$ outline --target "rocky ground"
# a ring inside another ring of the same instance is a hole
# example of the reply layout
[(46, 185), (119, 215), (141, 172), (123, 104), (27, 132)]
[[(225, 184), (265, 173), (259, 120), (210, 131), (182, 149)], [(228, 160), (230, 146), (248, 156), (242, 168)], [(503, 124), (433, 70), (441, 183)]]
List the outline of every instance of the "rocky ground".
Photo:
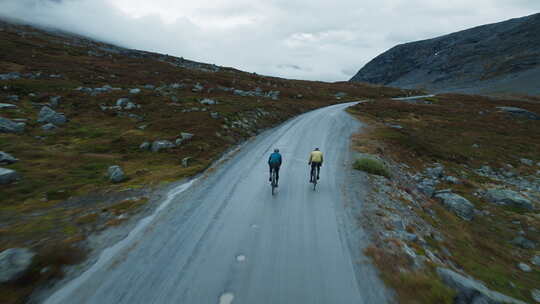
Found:
[(361, 222), (370, 233), (375, 245), (367, 249), (388, 284), (395, 288), (402, 303), (527, 303), (540, 302), (540, 255), (538, 251), (540, 244), (540, 167), (537, 150), (540, 143), (538, 117), (540, 104), (486, 99), (473, 96), (444, 95), (413, 101), (378, 100), (360, 104), (350, 111), (370, 124), (368, 131), (357, 136), (354, 143), (360, 158), (374, 159), (384, 167), (389, 178), (370, 174), (372, 189), (366, 201)]

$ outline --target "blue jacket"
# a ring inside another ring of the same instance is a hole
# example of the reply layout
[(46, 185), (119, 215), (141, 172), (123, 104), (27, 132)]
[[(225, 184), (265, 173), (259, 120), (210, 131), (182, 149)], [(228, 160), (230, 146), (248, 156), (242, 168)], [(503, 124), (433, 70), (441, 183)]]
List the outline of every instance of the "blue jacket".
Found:
[(275, 152), (270, 155), (268, 162), (269, 165), (276, 165), (280, 166), (282, 162), (282, 157), (280, 153), (276, 152)]

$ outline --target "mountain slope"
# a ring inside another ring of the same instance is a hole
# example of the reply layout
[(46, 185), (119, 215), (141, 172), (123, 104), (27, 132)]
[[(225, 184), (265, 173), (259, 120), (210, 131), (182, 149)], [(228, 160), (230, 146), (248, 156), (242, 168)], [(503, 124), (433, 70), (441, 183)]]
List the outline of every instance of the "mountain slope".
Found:
[(536, 84), (540, 76), (540, 13), (529, 16), (510, 20), (498, 23), (485, 25), (439, 37), (431, 39), (408, 43), (396, 46), (375, 58), (363, 67), (350, 81), (363, 82), (406, 88), (423, 88), (433, 91), (457, 91), (471, 93), (497, 93), (540, 94), (540, 88)]

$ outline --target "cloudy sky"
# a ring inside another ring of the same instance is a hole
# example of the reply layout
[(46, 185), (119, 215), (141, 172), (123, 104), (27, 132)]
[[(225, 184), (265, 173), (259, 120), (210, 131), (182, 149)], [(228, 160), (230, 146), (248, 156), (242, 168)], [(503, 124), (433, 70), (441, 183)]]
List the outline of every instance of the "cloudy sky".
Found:
[(450, 1), (430, 0), (104, 0), (0, 0), (0, 16), (17, 18), (32, 23), (64, 29), (123, 46), (180, 56), (194, 60), (238, 68), (246, 71), (289, 78), (332, 81), (348, 80), (369, 60), (396, 44), (434, 37), (475, 26), (532, 14), (540, 11), (540, 0), (454, 0)]

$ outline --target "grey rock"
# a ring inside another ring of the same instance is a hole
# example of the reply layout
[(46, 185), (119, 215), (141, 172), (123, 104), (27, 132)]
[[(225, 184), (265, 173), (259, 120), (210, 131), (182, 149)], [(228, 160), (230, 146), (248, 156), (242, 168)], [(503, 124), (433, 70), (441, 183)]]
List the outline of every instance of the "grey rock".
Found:
[(53, 131), (57, 129), (58, 129), (58, 127), (52, 123), (50, 123), (43, 125), (41, 128), (42, 130), (47, 131)]
[(518, 236), (510, 242), (512, 244), (516, 246), (520, 247), (524, 249), (533, 249), (537, 246), (536, 245), (533, 241), (529, 240), (522, 236)]
[(473, 144), (472, 147), (473, 148), (477, 149), (481, 147), (477, 144)]
[(429, 197), (432, 197), (435, 191), (435, 187), (437, 183), (436, 181), (429, 179), (422, 179), (417, 185), (419, 191), (423, 193)]
[(214, 105), (218, 104), (218, 102), (212, 99), (206, 98), (202, 100), (201, 99), (200, 103), (206, 105)]
[(444, 283), (451, 288), (457, 291), (457, 296), (454, 301), (454, 303), (462, 304), (466, 304), (470, 303), (475, 304), (479, 304), (483, 303), (488, 304), (501, 304), (505, 303), (516, 304), (526, 304), (526, 303), (489, 289), (482, 283), (473, 279), (466, 277), (447, 268), (438, 267), (437, 272)]
[(109, 179), (114, 183), (118, 183), (123, 181), (126, 180), (126, 177), (123, 171), (120, 166), (116, 165), (115, 165), (108, 168)]
[(152, 143), (151, 150), (153, 152), (158, 152), (161, 150), (173, 148), (175, 147), (175, 144), (167, 140), (159, 140)]
[(148, 84), (143, 87), (146, 89), (151, 90), (155, 89), (155, 86), (153, 85)]
[(141, 92), (142, 91), (138, 88), (133, 88), (135, 89), (130, 89), (129, 92), (131, 94), (137, 94)]
[(180, 135), (183, 140), (189, 140), (193, 138), (194, 134), (189, 133), (185, 132), (181, 132), (181, 134)]
[(185, 87), (185, 84), (179, 83), (174, 83), (170, 85), (169, 84), (169, 88), (174, 89), (180, 89)]
[(540, 266), (540, 255), (535, 255), (531, 260), (531, 262), (533, 265)]
[(4, 283), (18, 279), (22, 275), (26, 272), (32, 263), (35, 253), (25, 248), (10, 248), (0, 253), (0, 283)]
[(211, 118), (215, 119), (219, 119), (220, 118), (220, 114), (217, 112), (211, 112), (210, 114)]
[(436, 179), (443, 177), (444, 172), (444, 168), (442, 165), (438, 164), (434, 167), (428, 168), (425, 169), (425, 174), (430, 177)]
[(130, 103), (131, 102), (129, 98), (121, 98), (116, 101), (116, 106), (122, 108), (123, 108), (129, 104), (127, 103)]
[(12, 80), (21, 78), (22, 75), (20, 73), (16, 72), (9, 72), (11, 73), (4, 74), (0, 74), (0, 80)]
[(522, 117), (525, 118), (533, 120), (540, 120), (540, 116), (535, 113), (529, 111), (521, 108), (515, 107), (497, 107), (497, 109), (502, 110), (500, 111), (506, 112), (514, 116)]
[(532, 160), (524, 158), (521, 158), (520, 161), (522, 164), (529, 166), (533, 166), (534, 164), (534, 162)]
[(182, 159), (182, 167), (187, 168), (189, 165), (190, 160), (191, 162), (192, 157), (186, 157)]
[(17, 107), (16, 105), (12, 104), (0, 103), (0, 110), (9, 109), (16, 109)]
[(152, 145), (148, 142), (143, 142), (139, 147), (139, 149), (144, 150), (150, 150), (151, 146)]
[(488, 189), (485, 193), (485, 197), (487, 201), (500, 205), (517, 207), (529, 210), (532, 210), (533, 208), (532, 202), (517, 192), (511, 190), (505, 189)]
[(519, 263), (518, 266), (519, 269), (525, 272), (531, 272), (532, 270), (530, 266), (524, 263)]
[(433, 196), (436, 198), (449, 210), (451, 211), (461, 218), (468, 221), (472, 220), (474, 216), (474, 205), (466, 199), (460, 195), (449, 192), (438, 192)]
[(129, 102), (125, 105), (124, 109), (126, 110), (130, 110), (138, 108), (139, 107), (135, 104), (131, 102)]
[(18, 161), (18, 159), (17, 159), (11, 155), (5, 152), (1, 151), (0, 152), (0, 164), (12, 164)]
[(62, 114), (56, 112), (50, 108), (46, 106), (44, 106), (40, 111), (38, 118), (38, 122), (41, 123), (51, 123), (56, 125), (60, 125), (66, 123), (67, 121), (66, 117)]
[(333, 95), (338, 99), (339, 99), (343, 98), (347, 96), (347, 93), (343, 92), (339, 92)]
[(461, 183), (459, 179), (453, 176), (446, 176), (444, 179), (444, 181), (454, 184), (459, 184)]
[(535, 302), (540, 303), (540, 290), (538, 289), (534, 289), (532, 290), (531, 291), (531, 296)]
[(199, 83), (197, 83), (193, 86), (192, 91), (195, 92), (201, 92), (204, 88), (204, 86), (203, 86)]
[(20, 178), (17, 172), (13, 170), (4, 168), (0, 168), (0, 185), (8, 184), (13, 182)]
[(0, 117), (0, 133), (19, 133), (23, 132), (25, 128), (25, 124), (23, 123), (17, 123), (11, 120), (6, 118)]
[(49, 98), (49, 102), (51, 106), (51, 107), (55, 108), (58, 107), (59, 104), (62, 97), (60, 96), (53, 96)]
[(418, 236), (415, 234), (403, 231), (399, 234), (399, 238), (406, 241), (413, 242), (417, 240), (418, 240)]
[(11, 96), (7, 96), (6, 99), (10, 102), (18, 102), (20, 100), (18, 95), (9, 95)]

